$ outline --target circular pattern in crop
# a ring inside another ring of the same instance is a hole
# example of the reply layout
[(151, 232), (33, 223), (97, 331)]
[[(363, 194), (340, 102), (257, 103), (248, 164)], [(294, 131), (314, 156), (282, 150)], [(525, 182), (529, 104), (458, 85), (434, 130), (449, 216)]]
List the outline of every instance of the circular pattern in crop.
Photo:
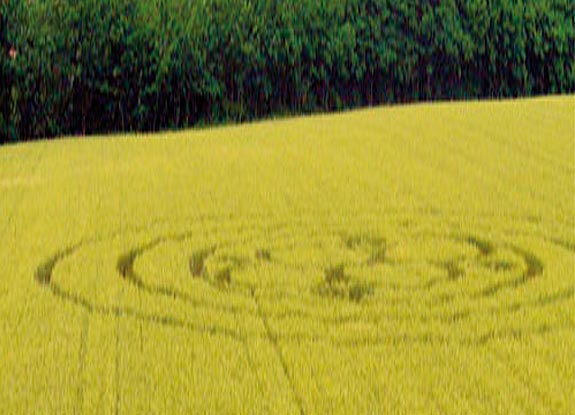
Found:
[[(574, 327), (570, 317), (545, 312), (556, 303), (573, 300), (574, 290), (572, 283), (555, 279), (553, 284), (546, 284), (548, 269), (544, 258), (563, 256), (573, 260), (574, 250), (535, 231), (524, 231), (525, 224), (492, 232), (489, 220), (477, 219), (473, 226), (461, 225), (457, 221), (431, 217), (416, 224), (396, 217), (388, 217), (374, 221), (307, 223), (303, 220), (286, 223), (216, 219), (208, 221), (163, 225), (87, 240), (62, 250), (38, 267), (36, 281), (48, 286), (58, 301), (69, 301), (93, 313), (114, 316), (126, 316), (147, 323), (176, 327), (239, 340), (246, 336), (260, 336), (275, 342), (328, 342), (340, 347), (401, 342), (454, 342), (477, 346), (500, 338), (529, 336), (553, 330)], [(239, 320), (246, 329), (239, 330)]]

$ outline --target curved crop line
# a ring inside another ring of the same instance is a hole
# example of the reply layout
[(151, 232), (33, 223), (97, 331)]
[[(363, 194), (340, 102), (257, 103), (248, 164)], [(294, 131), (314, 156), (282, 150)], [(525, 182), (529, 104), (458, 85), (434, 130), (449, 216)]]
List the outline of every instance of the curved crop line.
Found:
[[(444, 270), (447, 277), (437, 277), (425, 282), (425, 283), (414, 285), (408, 287), (400, 284), (388, 284), (388, 288), (413, 292), (424, 291), (430, 291), (434, 288), (440, 286), (465, 278), (465, 272), (459, 263), (466, 256), (459, 256), (447, 261), (439, 262), (429, 262), (430, 265), (438, 267)], [(514, 288), (525, 283), (530, 279), (542, 273), (543, 269), (543, 264), (539, 261), (537, 257), (529, 252), (513, 246), (507, 245), (510, 248), (522, 258), (526, 264), (527, 270), (518, 278), (514, 280), (501, 282), (492, 285), (485, 288), (473, 298), (493, 295), (500, 290), (509, 287)], [(495, 252), (496, 246), (491, 242), (472, 235), (463, 235), (453, 234), (448, 237), (455, 241), (465, 243), (474, 247), (477, 251), (477, 259), (479, 260), (487, 258)], [(447, 304), (451, 302), (455, 299), (455, 295), (447, 296), (443, 295), (435, 299), (438, 304)], [(393, 265), (401, 264), (401, 262), (387, 261), (386, 263)]]
[[(269, 317), (282, 320), (287, 319), (312, 319), (320, 321), (325, 324), (341, 325), (349, 323), (358, 322), (376, 324), (385, 320), (398, 321), (415, 318), (411, 313), (404, 318), (396, 313), (379, 311), (371, 318), (366, 318), (364, 314), (352, 314), (329, 317), (315, 314), (314, 312), (300, 309), (276, 312), (272, 312), (268, 314)], [(542, 308), (554, 304), (558, 304), (575, 298), (575, 287), (569, 287), (558, 292), (554, 293), (526, 303), (518, 303), (482, 309), (481, 313), (492, 315), (511, 314), (516, 313), (524, 309), (529, 309)], [(477, 313), (472, 310), (458, 310), (450, 312), (433, 314), (423, 314), (419, 316), (420, 322), (427, 322), (440, 321), (447, 324), (454, 324), (472, 317)]]
[[(443, 277), (437, 277), (420, 284), (414, 285), (408, 287), (398, 284), (387, 284), (390, 288), (398, 290), (417, 291), (431, 291), (432, 288), (464, 278), (465, 274), (464, 270), (460, 267), (459, 262), (465, 258), (465, 256), (459, 256), (447, 261), (430, 262), (429, 264), (440, 268), (445, 271), (447, 278)], [(479, 258), (483, 258), (490, 255), (494, 252), (495, 247), (491, 242), (483, 240), (472, 235), (464, 236), (456, 234), (452, 234), (447, 237), (458, 242), (462, 242), (471, 245), (477, 249)], [(386, 260), (386, 264), (395, 265), (401, 264), (401, 262)], [(431, 235), (444, 237), (447, 235), (436, 234), (432, 233)], [(446, 303), (446, 298), (439, 302)]]
[(477, 236), (470, 235), (469, 236), (461, 238), (464, 242), (470, 243), (468, 244), (475, 246), (478, 251), (480, 257), (485, 257), (491, 255), (495, 250), (495, 246), (491, 242), (475, 237)]
[(568, 324), (558, 325), (541, 324), (536, 328), (505, 328), (493, 329), (470, 342), (472, 344), (478, 345), (478, 346), (487, 344), (490, 341), (502, 339), (510, 339), (521, 340), (527, 336), (536, 335), (543, 335), (552, 331), (562, 329), (571, 331), (575, 329), (572, 325)]
[(508, 245), (508, 247), (522, 258), (526, 266), (525, 271), (518, 277), (510, 280), (498, 282), (487, 287), (480, 291), (475, 297), (488, 297), (492, 296), (501, 290), (509, 288), (516, 288), (527, 283), (531, 280), (541, 275), (542, 275), (544, 268), (543, 263), (532, 253), (516, 246)]
[[(529, 251), (510, 244), (503, 245), (510, 249), (523, 259), (527, 269), (517, 278), (511, 280), (498, 282), (487, 287), (480, 291), (479, 296), (484, 297), (493, 295), (502, 289), (511, 288), (516, 288), (534, 278), (542, 275), (544, 268), (543, 264), (534, 254)], [(479, 249), (479, 255), (484, 258), (493, 254), (495, 250), (495, 246), (488, 241), (482, 240), (471, 235), (467, 240)]]
[(80, 243), (72, 247), (59, 252), (51, 257), (38, 268), (35, 275), (35, 279), (41, 284), (48, 287), (54, 296), (84, 309), (91, 313), (107, 316), (119, 317), (124, 316), (130, 317), (144, 322), (180, 328), (199, 333), (214, 335), (220, 335), (231, 338), (237, 341), (241, 341), (240, 336), (235, 331), (222, 327), (198, 325), (173, 316), (145, 313), (131, 307), (119, 306), (115, 305), (109, 306), (98, 305), (79, 295), (65, 290), (52, 280), (53, 271), (57, 263), (74, 253), (85, 244)]
[(174, 241), (183, 240), (190, 236), (183, 234), (178, 236), (158, 238), (142, 246), (128, 252), (118, 258), (116, 269), (125, 280), (132, 284), (137, 288), (151, 295), (164, 297), (178, 300), (195, 307), (201, 307), (210, 310), (231, 313), (241, 313), (254, 314), (241, 307), (230, 305), (222, 305), (199, 299), (179, 290), (165, 286), (159, 285), (152, 285), (145, 282), (134, 270), (134, 264), (138, 257), (162, 243), (169, 241)]
[[(272, 312), (263, 316), (258, 299), (252, 286), (247, 287), (256, 307), (255, 311), (243, 307), (213, 304), (193, 297), (186, 293), (169, 287), (149, 285), (134, 271), (134, 264), (138, 257), (162, 243), (168, 241), (182, 241), (192, 236), (190, 231), (181, 234), (162, 236), (129, 251), (118, 258), (116, 267), (122, 279), (153, 296), (160, 296), (186, 302), (195, 307), (234, 314), (243, 313), (260, 317), (266, 327), (266, 333), (249, 333), (242, 335), (241, 331), (224, 327), (197, 324), (182, 318), (166, 315), (148, 313), (131, 307), (114, 305), (108, 306), (96, 304), (81, 295), (65, 290), (52, 279), (54, 269), (59, 262), (72, 255), (84, 246), (106, 240), (105, 236), (82, 241), (58, 252), (49, 258), (38, 267), (34, 276), (38, 283), (49, 288), (53, 295), (65, 301), (70, 302), (92, 313), (117, 317), (126, 316), (142, 322), (180, 328), (199, 333), (224, 336), (240, 342), (246, 342), (246, 336), (270, 340), (273, 344), (279, 341), (298, 342), (327, 342), (336, 346), (349, 347), (382, 343), (386, 344), (446, 342), (481, 345), (492, 339), (521, 337), (525, 335), (541, 333), (543, 329), (496, 329), (484, 335), (460, 340), (431, 333), (421, 335), (401, 333), (391, 334), (378, 331), (373, 335), (360, 336), (355, 339), (339, 339), (308, 332), (284, 334), (274, 334), (269, 326), (268, 319), (297, 318), (319, 319), (326, 323), (337, 325), (348, 323), (355, 320), (354, 316), (322, 316), (306, 310), (291, 310), (279, 312)], [(492, 295), (505, 288), (517, 287), (538, 276), (543, 273), (543, 264), (534, 254), (521, 248), (505, 245), (522, 257), (526, 267), (525, 271), (517, 279), (500, 282), (484, 289), (485, 295)], [(575, 295), (575, 286), (565, 290), (543, 297), (528, 304), (514, 304), (481, 311), (491, 313), (513, 313), (523, 308), (540, 307), (555, 303), (572, 299)], [(458, 310), (451, 313), (436, 315), (422, 315), (422, 318), (440, 320), (447, 324), (454, 324), (473, 316), (473, 310)], [(491, 255), (496, 248), (492, 243), (471, 236), (462, 237), (457, 238), (475, 246), (480, 258)], [(303, 408), (301, 399), (297, 399), (297, 393), (286, 366), (283, 371), (292, 385), (298, 404)], [(283, 358), (279, 345), (275, 345), (276, 352), (281, 362)], [(555, 330), (561, 327), (549, 326), (544, 330)], [(387, 317), (401, 320), (401, 316), (390, 315)], [(380, 314), (375, 323), (385, 317)]]
[[(503, 247), (507, 247), (518, 255), (522, 259), (526, 266), (525, 271), (518, 277), (510, 280), (502, 281), (492, 284), (484, 288), (471, 298), (487, 297), (492, 296), (501, 290), (508, 288), (516, 288), (543, 274), (544, 266), (537, 256), (529, 251), (510, 244), (504, 244)], [(457, 235), (450, 236), (455, 240), (469, 244), (475, 247), (478, 251), (477, 256), (478, 260), (484, 259), (494, 254), (496, 250), (496, 246), (491, 242), (472, 235), (465, 236)], [(465, 277), (464, 272), (458, 265), (459, 258), (454, 260), (438, 264), (446, 270), (448, 278), (438, 278), (427, 283), (424, 287), (430, 288), (448, 281), (454, 281)], [(448, 297), (438, 301), (443, 304), (453, 301), (455, 297)]]

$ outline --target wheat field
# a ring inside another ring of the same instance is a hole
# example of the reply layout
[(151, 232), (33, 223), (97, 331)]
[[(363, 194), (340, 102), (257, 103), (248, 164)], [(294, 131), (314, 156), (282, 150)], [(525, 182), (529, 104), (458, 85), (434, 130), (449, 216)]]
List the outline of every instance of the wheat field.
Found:
[(48, 141), (0, 147), (0, 414), (379, 414), (569, 414), (575, 411), (575, 96), (523, 100), (425, 104), (371, 109), (177, 133)]

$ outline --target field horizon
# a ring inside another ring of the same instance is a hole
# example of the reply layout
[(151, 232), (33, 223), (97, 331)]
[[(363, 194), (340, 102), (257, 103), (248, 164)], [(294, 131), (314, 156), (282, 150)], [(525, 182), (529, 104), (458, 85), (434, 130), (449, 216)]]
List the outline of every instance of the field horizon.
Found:
[(318, 114), (172, 132), (59, 138), (0, 147), (0, 412), (61, 414), (222, 413), (318, 414), (329, 413), (573, 414), (575, 404), (575, 95), (506, 100), (422, 103), (356, 109), (336, 114)]
[(509, 104), (519, 101), (528, 101), (535, 102), (539, 100), (544, 101), (565, 99), (567, 97), (575, 97), (575, 95), (565, 94), (543, 94), (526, 97), (494, 97), (463, 99), (443, 99), (419, 100), (397, 103), (386, 103), (353, 107), (336, 110), (320, 110), (299, 114), (295, 113), (273, 114), (252, 120), (240, 121), (224, 121), (216, 123), (201, 124), (183, 129), (179, 128), (154, 131), (134, 131), (128, 132), (112, 131), (104, 133), (92, 133), (84, 135), (76, 135), (72, 134), (18, 141), (0, 143), (0, 148), (22, 145), (29, 145), (38, 142), (48, 142), (65, 140), (110, 139), (114, 140), (118, 139), (167, 138), (177, 138), (188, 137), (192, 134), (222, 129), (243, 127), (269, 123), (286, 122), (300, 120), (342, 116), (365, 112), (376, 112), (384, 110), (402, 110), (420, 107), (438, 107), (446, 105), (460, 105), (467, 106), (491, 104)]

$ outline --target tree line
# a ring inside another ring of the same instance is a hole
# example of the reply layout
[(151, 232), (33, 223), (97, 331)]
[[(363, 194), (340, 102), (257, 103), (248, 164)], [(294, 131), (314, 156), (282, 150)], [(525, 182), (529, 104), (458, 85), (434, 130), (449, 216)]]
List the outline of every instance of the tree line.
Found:
[(64, 135), (124, 131), (152, 131), (231, 121), (238, 122), (272, 115), (337, 110), (352, 107), (423, 100), (527, 96), (538, 94), (575, 92), (575, 1), (563, 0), (149, 0), (0, 0), (0, 142)]

